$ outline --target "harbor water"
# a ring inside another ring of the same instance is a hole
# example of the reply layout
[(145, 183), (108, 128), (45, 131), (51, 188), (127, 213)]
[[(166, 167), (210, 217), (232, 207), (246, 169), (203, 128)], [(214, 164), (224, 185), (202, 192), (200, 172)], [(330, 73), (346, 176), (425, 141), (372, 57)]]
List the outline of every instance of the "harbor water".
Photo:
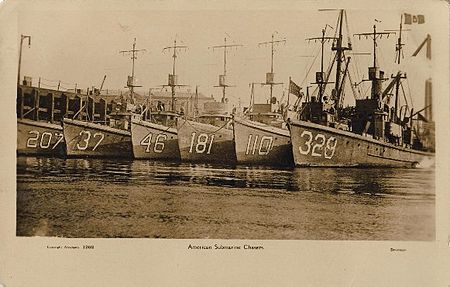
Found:
[(38, 157), (17, 157), (17, 236), (42, 236), (88, 238), (161, 238), (262, 239), (337, 240), (392, 240), (427, 241), (435, 239), (435, 204), (434, 169), (367, 169), (345, 168), (280, 168), (239, 166), (234, 167), (139, 160), (69, 159)]

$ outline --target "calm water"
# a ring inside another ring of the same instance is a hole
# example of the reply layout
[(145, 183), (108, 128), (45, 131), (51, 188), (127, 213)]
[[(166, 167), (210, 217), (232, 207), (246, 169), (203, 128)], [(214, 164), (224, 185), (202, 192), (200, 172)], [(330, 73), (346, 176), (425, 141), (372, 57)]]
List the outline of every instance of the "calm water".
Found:
[(99, 237), (193, 238), (254, 239), (363, 240), (435, 240), (435, 208), (434, 169), (399, 169), (309, 168), (281, 169), (239, 166), (234, 168), (215, 166), (146, 161), (127, 161), (92, 159), (67, 159), (19, 157), (17, 161), (17, 236)]

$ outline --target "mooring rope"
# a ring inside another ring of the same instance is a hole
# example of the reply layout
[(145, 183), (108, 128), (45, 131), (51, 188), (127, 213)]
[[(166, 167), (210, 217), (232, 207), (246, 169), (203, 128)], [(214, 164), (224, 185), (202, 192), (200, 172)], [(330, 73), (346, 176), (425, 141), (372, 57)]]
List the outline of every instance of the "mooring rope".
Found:
[[(187, 122), (196, 132), (206, 132), (210, 133), (209, 131), (205, 130), (198, 129), (192, 125), (189, 121), (185, 119), (185, 123), (183, 125)], [(220, 127), (216, 130), (212, 132), (214, 134), (218, 132), (227, 126), (232, 119), (229, 119), (224, 125)], [(181, 125), (180, 129), (182, 127)]]

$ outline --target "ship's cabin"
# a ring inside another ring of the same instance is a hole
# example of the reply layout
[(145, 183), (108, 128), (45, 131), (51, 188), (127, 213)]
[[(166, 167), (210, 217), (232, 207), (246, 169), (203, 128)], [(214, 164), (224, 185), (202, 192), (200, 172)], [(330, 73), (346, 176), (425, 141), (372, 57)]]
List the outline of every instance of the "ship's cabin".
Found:
[(376, 98), (369, 98), (356, 100), (355, 108), (351, 120), (351, 130), (355, 133), (401, 146), (412, 146), (413, 136), (409, 118), (405, 117), (403, 120), (397, 119), (394, 115), (393, 109), (387, 104)]
[(108, 116), (109, 122), (109, 126), (115, 128), (126, 130), (130, 130), (131, 126), (130, 125), (130, 121), (132, 117), (136, 116), (136, 115), (130, 112), (118, 111), (112, 111)]
[(303, 103), (300, 110), (300, 120), (308, 121), (319, 124), (327, 126), (332, 126), (336, 119), (336, 115), (335, 110), (333, 104), (316, 100), (316, 97), (312, 96), (310, 101)]
[(170, 127), (176, 127), (176, 121), (179, 115), (177, 113), (168, 111), (156, 111), (158, 112), (153, 112), (149, 114), (149, 118), (148, 121), (165, 126)]
[(272, 105), (270, 104), (254, 104), (251, 110), (247, 115), (250, 120), (258, 122), (275, 127), (281, 128), (285, 128), (285, 123), (282, 116), (282, 113), (273, 112), (271, 111)]
[(214, 114), (212, 113), (210, 114), (202, 114), (202, 115), (198, 117), (198, 122), (206, 124), (208, 124), (219, 127), (224, 127), (228, 129), (232, 129), (232, 116), (227, 114), (221, 113)]
[(206, 102), (204, 105), (204, 111), (199, 117), (198, 115), (197, 121), (201, 123), (208, 124), (219, 127), (224, 127), (228, 129), (232, 129), (232, 118), (229, 107), (227, 103), (217, 102)]

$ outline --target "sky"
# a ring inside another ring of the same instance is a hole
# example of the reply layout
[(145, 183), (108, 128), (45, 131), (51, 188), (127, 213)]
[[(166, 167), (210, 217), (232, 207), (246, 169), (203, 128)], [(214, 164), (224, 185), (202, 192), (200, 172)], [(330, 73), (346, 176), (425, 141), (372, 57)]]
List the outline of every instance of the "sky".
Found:
[[(172, 45), (175, 38), (179, 44), (188, 46), (187, 51), (180, 51), (176, 66), (180, 84), (189, 85), (181, 89), (194, 91), (197, 84), (201, 93), (214, 96), (219, 101), (221, 97), (221, 90), (213, 87), (218, 84), (218, 75), (223, 73), (223, 50), (212, 50), (211, 46), (222, 45), (226, 36), (229, 44), (240, 44), (244, 46), (229, 50), (227, 61), (227, 72), (229, 81), (234, 87), (227, 89), (227, 96), (232, 104), (248, 106), (250, 95), (249, 83), (260, 83), (265, 81), (265, 73), (270, 71), (270, 47), (257, 44), (270, 40), (273, 33), (276, 40), (286, 39), (286, 43), (275, 46), (274, 67), (276, 81), (285, 83), (274, 88), (274, 95), (280, 100), (290, 77), (305, 89), (314, 81), (314, 72), (318, 71), (320, 62), (315, 56), (319, 53), (320, 43), (308, 42), (306, 38), (320, 36), (323, 28), (328, 24), (327, 35), (332, 36), (336, 27), (338, 12), (294, 9), (260, 10), (253, 9), (238, 10), (222, 9), (210, 10), (192, 9), (186, 10), (148, 9), (134, 10), (102, 9), (41, 9), (35, 1), (20, 10), (18, 25), (18, 42), (21, 34), (30, 35), (32, 39), (30, 48), (24, 43), (22, 58), (22, 76), (32, 76), (34, 85), (40, 76), (43, 85), (56, 85), (60, 80), (62, 88), (73, 88), (76, 82), (78, 88), (99, 87), (105, 74), (104, 89), (125, 91), (127, 75), (131, 74), (131, 56), (124, 56), (118, 51), (131, 49), (135, 37), (137, 43), (136, 47), (147, 51), (138, 54), (135, 66), (137, 84), (144, 86), (135, 91), (148, 92), (149, 88), (161, 89), (172, 69), (171, 52), (163, 52), (163, 48)], [(436, 25), (432, 16), (423, 11), (394, 9), (396, 10), (347, 10), (348, 25), (354, 52), (372, 52), (371, 40), (359, 38), (352, 34), (372, 31), (372, 26), (377, 23), (377, 30), (398, 29), (401, 13), (425, 14), (425, 24), (404, 26), (411, 30), (404, 32), (404, 57), (401, 68), (409, 77), (407, 89), (411, 91), (413, 104), (420, 109), (424, 104), (424, 81), (431, 76), (432, 62), (425, 59), (425, 50), (416, 57), (410, 57), (429, 32), (433, 36)], [(379, 63), (389, 76), (399, 68), (394, 63), (396, 34), (387, 38), (383, 37), (378, 44)], [(351, 62), (352, 78), (355, 83), (367, 78), (367, 67), (372, 63), (372, 55), (354, 55)], [(269, 87), (255, 85), (256, 102), (262, 103), (268, 99)], [(326, 67), (331, 56), (330, 49), (331, 43), (326, 43), (325, 48)], [(345, 102), (350, 105), (354, 96), (348, 91)], [(362, 92), (369, 90), (368, 84), (361, 84)]]

